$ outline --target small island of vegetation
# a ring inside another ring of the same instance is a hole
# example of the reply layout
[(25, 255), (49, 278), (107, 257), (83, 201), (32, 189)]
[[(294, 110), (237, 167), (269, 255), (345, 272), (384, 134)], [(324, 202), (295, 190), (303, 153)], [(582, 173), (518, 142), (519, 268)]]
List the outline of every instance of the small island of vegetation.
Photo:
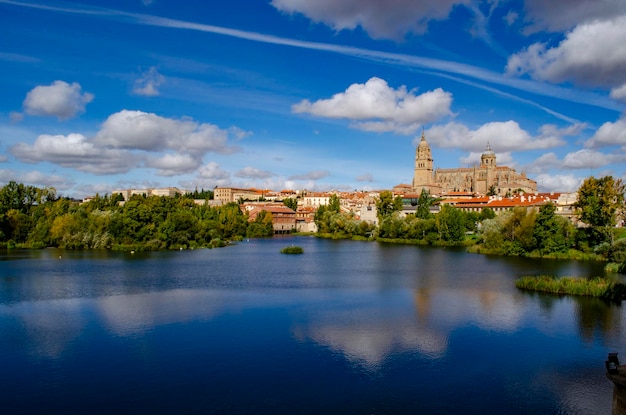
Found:
[(289, 246), (281, 249), (280, 252), (284, 254), (302, 254), (304, 251), (302, 247), (298, 246)]
[(518, 279), (515, 284), (517, 288), (525, 290), (543, 292), (562, 295), (561, 294), (596, 297), (609, 300), (620, 301), (626, 298), (626, 285), (622, 283), (599, 277), (588, 279), (584, 278), (566, 277), (556, 278), (558, 277), (544, 275), (538, 276), (526, 276)]

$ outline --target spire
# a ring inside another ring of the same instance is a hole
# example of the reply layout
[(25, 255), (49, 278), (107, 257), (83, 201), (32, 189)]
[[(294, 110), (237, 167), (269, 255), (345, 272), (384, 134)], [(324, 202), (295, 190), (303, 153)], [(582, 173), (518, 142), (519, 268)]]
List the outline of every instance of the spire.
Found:
[(489, 141), (488, 142), (486, 147), (486, 151), (492, 151), (492, 149), (491, 149)]
[(424, 127), (422, 127), (422, 129), (421, 142), (425, 142), (426, 141), (425, 136)]

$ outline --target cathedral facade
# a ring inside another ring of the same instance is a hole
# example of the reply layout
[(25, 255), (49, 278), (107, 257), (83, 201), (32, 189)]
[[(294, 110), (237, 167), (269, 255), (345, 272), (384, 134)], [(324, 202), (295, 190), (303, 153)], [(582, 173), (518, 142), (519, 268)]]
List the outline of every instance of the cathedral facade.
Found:
[(519, 191), (527, 193), (536, 193), (537, 185), (535, 181), (527, 177), (524, 172), (520, 173), (510, 167), (502, 166), (497, 166), (495, 154), (488, 144), (485, 152), (481, 156), (481, 162), (479, 166), (466, 168), (439, 169), (433, 170), (433, 160), (431, 150), (423, 132), (416, 150), (414, 175), (412, 183), (413, 190), (418, 193), (424, 188), (434, 195), (452, 192), (466, 192), (487, 195), (490, 191), (500, 196), (507, 196)]

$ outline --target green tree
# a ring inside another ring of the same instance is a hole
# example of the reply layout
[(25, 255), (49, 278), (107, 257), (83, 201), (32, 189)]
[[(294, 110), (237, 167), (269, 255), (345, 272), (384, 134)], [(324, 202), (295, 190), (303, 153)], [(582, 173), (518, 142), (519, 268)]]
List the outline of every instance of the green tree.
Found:
[(297, 199), (293, 198), (287, 198), (283, 200), (283, 204), (287, 207), (295, 211), (296, 211), (298, 206), (298, 202)]
[(537, 248), (541, 254), (547, 254), (566, 251), (571, 247), (573, 231), (572, 226), (567, 219), (556, 216), (556, 205), (549, 203), (542, 206), (539, 211), (533, 231), (533, 235)]
[(328, 210), (334, 213), (339, 213), (340, 211), (340, 199), (336, 194), (332, 194), (329, 199)]
[(263, 210), (258, 213), (254, 221), (248, 225), (247, 232), (247, 237), (265, 237), (274, 235), (273, 222), (273, 215), (269, 212)]
[(431, 196), (429, 191), (423, 188), (420, 194), (419, 198), (417, 202), (416, 216), (421, 219), (426, 219), (431, 216), (430, 209), (436, 200), (435, 198)]
[(444, 205), (441, 210), (441, 212), (436, 215), (436, 222), (440, 237), (440, 240), (446, 242), (462, 242), (465, 238), (465, 218), (462, 212), (456, 208), (448, 205)]
[(575, 204), (581, 221), (591, 226), (593, 228), (587, 233), (591, 243), (595, 245), (609, 239), (612, 234), (608, 228), (615, 225), (617, 219), (616, 214), (619, 208), (623, 208), (624, 200), (625, 187), (620, 178), (616, 180), (611, 176), (606, 176), (598, 179), (592, 176), (585, 180), (578, 190), (578, 199)]
[(379, 222), (383, 222), (383, 219), (391, 215), (395, 212), (402, 210), (402, 198), (399, 196), (394, 199), (393, 194), (391, 191), (386, 190), (381, 192), (379, 197), (376, 201), (377, 214)]

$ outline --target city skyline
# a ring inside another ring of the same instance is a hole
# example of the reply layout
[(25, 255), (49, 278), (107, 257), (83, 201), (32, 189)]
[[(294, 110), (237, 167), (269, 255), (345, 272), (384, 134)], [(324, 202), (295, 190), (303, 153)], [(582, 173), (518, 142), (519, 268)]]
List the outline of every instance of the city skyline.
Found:
[(54, 186), (60, 194), (79, 198), (120, 188), (176, 187), (186, 189), (223, 187), (344, 191), (386, 189), (412, 180), (416, 147), (423, 130), (432, 149), (435, 169), (475, 166), (488, 143), (496, 153), (498, 163), (524, 172), (538, 184), (538, 191), (575, 191), (585, 177), (609, 175), (625, 180), (626, 142), (626, 3), (612, 0), (541, 1), (403, 0), (321, 0), (313, 2), (294, 0), (171, 3), (163, 0), (104, 1), (0, 1), (0, 80), (3, 98), (0, 102), (0, 186), (11, 180), (39, 186)]

